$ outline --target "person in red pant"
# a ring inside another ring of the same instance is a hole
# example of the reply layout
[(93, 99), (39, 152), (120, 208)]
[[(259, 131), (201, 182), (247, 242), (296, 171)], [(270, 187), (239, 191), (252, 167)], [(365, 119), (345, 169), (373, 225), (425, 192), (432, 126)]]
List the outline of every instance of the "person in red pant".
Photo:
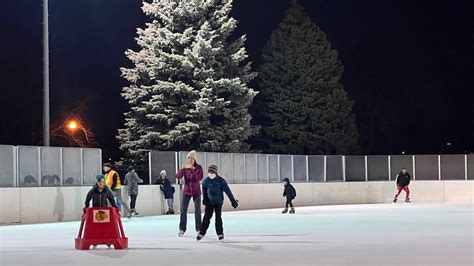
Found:
[(394, 198), (393, 203), (397, 203), (397, 199), (400, 194), (402, 190), (405, 191), (406, 195), (405, 201), (406, 203), (410, 203), (410, 193), (409, 186), (411, 178), (410, 174), (408, 173), (406, 168), (402, 167), (401, 171), (397, 176), (396, 180), (397, 186), (397, 193), (396, 193)]

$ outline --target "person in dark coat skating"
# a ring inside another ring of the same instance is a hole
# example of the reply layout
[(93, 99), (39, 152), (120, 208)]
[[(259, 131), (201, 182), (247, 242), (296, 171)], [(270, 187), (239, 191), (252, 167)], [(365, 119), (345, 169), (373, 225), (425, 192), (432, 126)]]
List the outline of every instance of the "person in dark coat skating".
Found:
[(282, 212), (283, 214), (288, 213), (288, 206), (292, 207), (291, 208), (290, 213), (293, 214), (296, 212), (292, 203), (292, 200), (296, 198), (296, 191), (294, 187), (291, 184), (288, 178), (284, 178), (283, 180), (284, 188), (283, 197), (286, 197), (285, 209)]
[(167, 177), (167, 172), (163, 169), (160, 173), (160, 177), (157, 181), (158, 184), (160, 184), (160, 189), (163, 193), (168, 205), (169, 210), (165, 213), (168, 214), (174, 214), (174, 197), (175, 189), (171, 184), (170, 180)]
[(105, 178), (104, 175), (97, 175), (96, 178), (97, 181), (88, 193), (86, 197), (84, 210), (90, 206), (91, 199), (92, 201), (92, 207), (108, 207), (107, 202), (108, 201), (109, 201), (111, 206), (117, 208), (114, 197), (110, 189), (106, 186), (105, 182)]
[(124, 183), (127, 185), (127, 191), (130, 198), (131, 199), (130, 204), (130, 210), (128, 218), (131, 218), (133, 214), (134, 215), (139, 215), (135, 208), (138, 195), (139, 187), (139, 183), (143, 183), (143, 181), (136, 172), (134, 168), (135, 167), (130, 166), (128, 169), (128, 173), (126, 174)]
[(197, 236), (198, 241), (202, 239), (206, 234), (212, 217), (215, 211), (215, 226), (217, 235), (219, 240), (223, 240), (224, 238), (223, 224), (221, 214), (222, 216), (222, 207), (224, 200), (224, 195), (225, 192), (231, 202), (231, 204), (234, 209), (238, 207), (238, 201), (234, 197), (226, 181), (223, 177), (219, 176), (217, 172), (217, 166), (211, 164), (208, 169), (208, 177), (206, 177), (202, 184), (203, 200), (203, 205), (205, 205), (205, 213), (199, 233)]
[(406, 195), (405, 201), (406, 203), (410, 203), (410, 193), (409, 186), (411, 178), (411, 176), (407, 171), (406, 167), (402, 167), (401, 171), (397, 176), (396, 180), (397, 188), (397, 193), (396, 193), (394, 198), (393, 203), (397, 203), (397, 199), (400, 194), (402, 190), (405, 191)]

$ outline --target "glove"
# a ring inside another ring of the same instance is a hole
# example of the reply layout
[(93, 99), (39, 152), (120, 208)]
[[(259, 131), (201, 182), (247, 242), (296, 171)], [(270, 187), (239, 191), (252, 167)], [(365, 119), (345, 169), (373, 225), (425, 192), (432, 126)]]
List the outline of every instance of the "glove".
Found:
[(231, 202), (233, 208), (236, 209), (237, 208), (239, 204), (237, 203), (240, 201), (237, 200), (235, 200)]
[(203, 201), (203, 205), (206, 206), (210, 205), (210, 203), (208, 199), (206, 198), (204, 198)]

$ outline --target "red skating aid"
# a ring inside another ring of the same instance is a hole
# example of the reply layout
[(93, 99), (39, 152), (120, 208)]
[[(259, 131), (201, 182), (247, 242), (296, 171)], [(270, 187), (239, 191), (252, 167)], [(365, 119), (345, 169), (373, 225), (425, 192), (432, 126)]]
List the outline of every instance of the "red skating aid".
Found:
[(79, 231), (77, 238), (75, 240), (75, 249), (88, 250), (91, 245), (113, 245), (115, 249), (128, 249), (128, 239), (125, 235), (118, 211), (116, 208), (108, 207), (106, 208), (87, 208), (85, 214), (83, 214)]

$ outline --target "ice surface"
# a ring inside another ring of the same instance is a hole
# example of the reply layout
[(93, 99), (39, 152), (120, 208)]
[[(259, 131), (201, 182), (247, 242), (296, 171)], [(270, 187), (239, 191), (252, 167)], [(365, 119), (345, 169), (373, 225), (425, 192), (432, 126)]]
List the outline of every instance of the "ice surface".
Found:
[[(178, 215), (136, 218), (131, 220), (124, 219), (125, 232), (129, 238), (129, 249), (121, 251), (100, 247), (96, 250), (82, 251), (74, 250), (74, 239), (77, 234), (79, 222), (69, 222), (45, 224), (5, 226), (0, 227), (0, 237), (1, 265), (186, 265), (253, 265), (257, 264), (274, 265), (474, 265), (474, 214), (472, 205), (430, 204), (417, 204), (408, 205), (400, 204), (325, 206), (297, 208), (297, 215), (280, 214), (281, 210), (268, 210), (229, 212), (223, 214), (226, 241), (220, 243), (216, 238), (212, 225), (206, 238), (200, 242), (195, 241), (195, 232), (189, 230), (184, 238), (177, 238)], [(190, 216), (188, 227), (193, 228), (192, 218)]]

